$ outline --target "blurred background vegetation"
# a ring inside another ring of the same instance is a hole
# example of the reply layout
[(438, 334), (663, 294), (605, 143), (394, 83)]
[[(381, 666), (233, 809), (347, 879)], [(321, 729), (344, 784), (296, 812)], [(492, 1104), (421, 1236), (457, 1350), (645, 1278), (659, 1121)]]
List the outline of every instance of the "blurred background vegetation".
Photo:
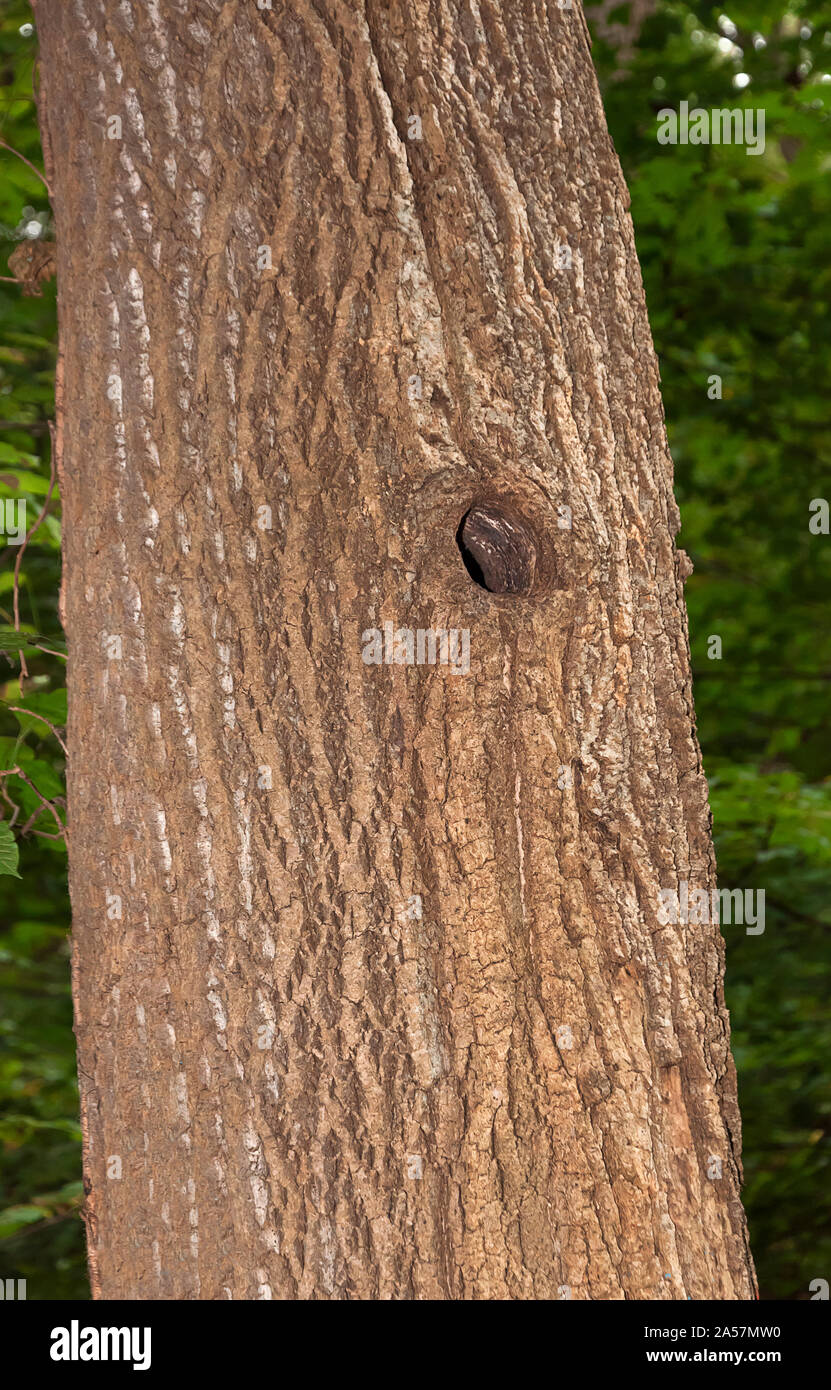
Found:
[[(825, 730), (831, 674), (831, 537), (809, 531), (811, 499), (831, 496), (829, 379), (831, 278), (831, 8), (803, 3), (689, 4), (635, 0), (587, 9), (608, 120), (627, 178), (663, 392), (683, 524), (678, 540), (696, 564), (687, 588), (699, 731), (711, 793), (721, 886), (766, 892), (766, 931), (759, 937), (727, 925), (727, 987), (744, 1125), (745, 1197), (762, 1298), (807, 1298), (810, 1280), (831, 1277), (831, 1025), (826, 999), (831, 940), (831, 743)], [(60, 502), (53, 492), (46, 517), (24, 552), (20, 583), (21, 639), (13, 631), (14, 545), (0, 550), (0, 771), (19, 769), (0, 783), (0, 1127), (0, 1276), (27, 1279), (29, 1298), (88, 1297), (81, 1219), (80, 1146), (71, 1016), (65, 850), (54, 820), (62, 817), (64, 675), (58, 616)], [(49, 493), (56, 333), (54, 282), (38, 298), (0, 280), (0, 500), (26, 500), (29, 526)], [(33, 96), (38, 48), (24, 0), (0, 0), (0, 140), (42, 168)], [(686, 100), (691, 107), (765, 109), (765, 154), (750, 157), (740, 145), (658, 145), (656, 113)], [(41, 180), (18, 156), (0, 146), (0, 275), (22, 241), (52, 237), (48, 196)], [(721, 659), (710, 658), (714, 634), (722, 639)], [(713, 398), (712, 377), (721, 377), (721, 399)], [(29, 676), (21, 682), (20, 645)]]

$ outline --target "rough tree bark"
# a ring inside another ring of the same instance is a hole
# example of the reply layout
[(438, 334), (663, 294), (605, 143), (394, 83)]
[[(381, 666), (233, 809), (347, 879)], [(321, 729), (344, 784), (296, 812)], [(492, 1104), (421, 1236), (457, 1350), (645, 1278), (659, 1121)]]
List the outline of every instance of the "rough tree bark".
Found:
[[(38, 0), (43, 132), (55, 198), (65, 402), (61, 461), (70, 691), (69, 778), (73, 960), (91, 1277), (98, 1296), (185, 1298), (753, 1298), (754, 1280), (740, 1201), (739, 1130), (718, 926), (661, 925), (660, 888), (715, 884), (706, 789), (694, 728), (678, 522), (654, 356), (622, 175), (607, 133), (581, 11), (546, 0)], [(365, 662), (367, 629), (469, 629), (471, 667)]]

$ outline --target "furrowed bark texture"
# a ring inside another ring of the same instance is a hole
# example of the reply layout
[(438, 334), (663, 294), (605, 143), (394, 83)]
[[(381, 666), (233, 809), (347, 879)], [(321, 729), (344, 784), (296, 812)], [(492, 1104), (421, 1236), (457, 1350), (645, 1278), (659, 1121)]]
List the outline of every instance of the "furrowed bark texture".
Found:
[[(753, 1298), (754, 1283), (739, 1195), (739, 1128), (717, 925), (661, 925), (659, 889), (715, 885), (706, 788), (694, 728), (678, 525), (658, 382), (623, 179), (606, 130), (582, 14), (547, 0), (294, 0), (259, 10), (256, 0), (38, 0), (44, 129), (54, 178), (66, 395), (62, 471), (70, 668), (69, 789), (74, 978), (94, 1291), (123, 1298)], [(468, 574), (455, 535), (472, 506), (532, 542), (530, 591), (489, 593)], [(366, 664), (366, 631), (395, 628), (470, 630), (470, 664)]]

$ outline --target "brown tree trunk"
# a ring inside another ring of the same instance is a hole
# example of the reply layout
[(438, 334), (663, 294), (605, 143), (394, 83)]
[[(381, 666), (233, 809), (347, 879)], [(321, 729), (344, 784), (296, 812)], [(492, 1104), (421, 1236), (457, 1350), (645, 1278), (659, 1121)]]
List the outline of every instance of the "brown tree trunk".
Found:
[[(66, 399), (62, 465), (70, 699), (69, 795), (74, 977), (92, 1285), (105, 1298), (753, 1298), (754, 1280), (740, 1201), (739, 1130), (718, 926), (661, 924), (661, 888), (715, 885), (706, 785), (694, 732), (678, 523), (654, 357), (622, 176), (607, 133), (581, 11), (541, 0), (145, 0), (36, 0), (42, 55), (42, 120), (55, 196)], [(470, 632), (442, 648), (417, 632)]]

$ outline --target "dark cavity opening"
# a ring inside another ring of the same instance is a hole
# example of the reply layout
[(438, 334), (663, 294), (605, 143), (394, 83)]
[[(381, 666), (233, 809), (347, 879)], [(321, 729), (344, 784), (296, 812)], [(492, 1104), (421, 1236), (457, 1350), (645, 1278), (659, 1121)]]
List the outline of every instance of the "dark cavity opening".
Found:
[(462, 518), (456, 534), (456, 540), (468, 574), (478, 586), (493, 594), (528, 594), (533, 583), (536, 560), (536, 548), (524, 522), (494, 502), (473, 505)]

